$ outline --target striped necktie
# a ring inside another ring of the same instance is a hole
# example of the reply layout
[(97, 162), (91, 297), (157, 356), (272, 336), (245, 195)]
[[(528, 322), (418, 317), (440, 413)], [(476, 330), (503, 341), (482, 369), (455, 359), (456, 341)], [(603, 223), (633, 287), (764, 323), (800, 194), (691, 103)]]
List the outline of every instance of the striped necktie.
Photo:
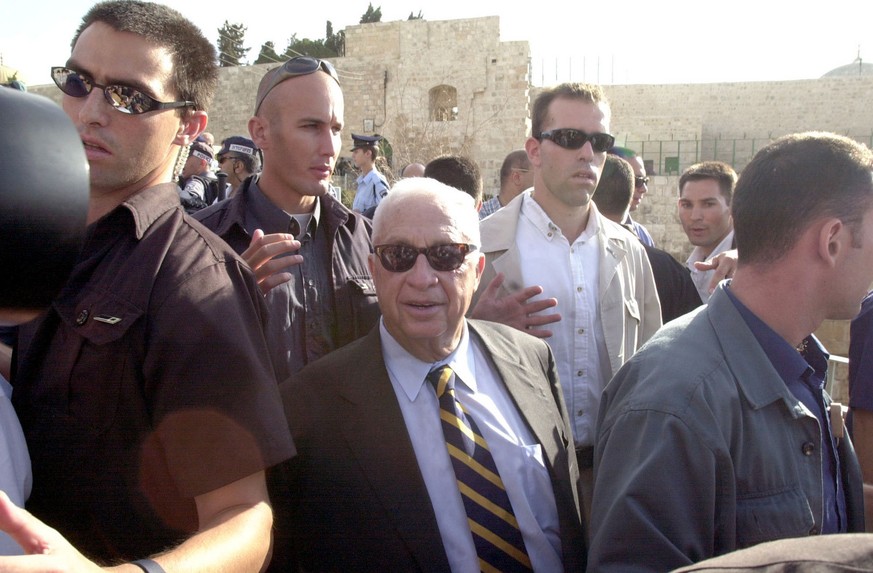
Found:
[(502, 481), (488, 447), (474, 420), (466, 414), (455, 394), (455, 375), (449, 366), (443, 366), (430, 371), (426, 380), (435, 387), (440, 406), (440, 416), (446, 443), (466, 512), (482, 572), (528, 572), (532, 570), (523, 539)]

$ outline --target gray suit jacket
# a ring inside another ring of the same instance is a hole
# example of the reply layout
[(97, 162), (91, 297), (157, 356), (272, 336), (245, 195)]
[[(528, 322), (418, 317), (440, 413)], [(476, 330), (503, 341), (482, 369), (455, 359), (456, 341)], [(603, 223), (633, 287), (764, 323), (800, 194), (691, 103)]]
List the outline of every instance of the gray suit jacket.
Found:
[[(383, 359), (378, 326), (365, 337), (314, 362), (281, 386), (282, 399), (298, 452), (297, 457), (272, 472), (270, 482), (276, 522), (273, 571), (306, 570), (331, 571), (448, 571), (448, 564), (433, 509)], [(541, 445), (550, 472), (559, 515), (566, 571), (584, 571), (587, 551), (576, 489), (578, 472), (568, 419), (551, 352), (545, 343), (503, 325), (469, 319), (469, 331), (479, 337), (526, 422)]]

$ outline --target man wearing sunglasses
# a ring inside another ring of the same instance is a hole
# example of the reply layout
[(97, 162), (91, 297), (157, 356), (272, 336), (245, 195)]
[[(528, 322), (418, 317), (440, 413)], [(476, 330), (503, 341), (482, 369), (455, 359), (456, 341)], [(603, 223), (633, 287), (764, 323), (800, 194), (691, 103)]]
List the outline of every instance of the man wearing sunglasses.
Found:
[(221, 171), (227, 174), (227, 181), (230, 186), (231, 191), (227, 196), (231, 196), (247, 178), (260, 171), (261, 162), (259, 156), (260, 152), (252, 140), (243, 136), (231, 136), (222, 141), (222, 146), (216, 157)]
[[(299, 456), (277, 468), (289, 472), (283, 489), (272, 492), (277, 518), (274, 567), (277, 572), (293, 570), (281, 561), (293, 545), (302, 570), (347, 571), (585, 571), (585, 544), (575, 486), (577, 475), (574, 456), (568, 451), (571, 433), (550, 350), (545, 343), (503, 325), (464, 318), (486, 262), (479, 248), (478, 216), (471, 197), (433, 179), (413, 178), (399, 181), (376, 210), (373, 234), (375, 252), (369, 259), (383, 318), (366, 336), (307, 366), (280, 387)], [(446, 398), (442, 384), (450, 385), (452, 376), (439, 383), (429, 375), (446, 365), (454, 372), (453, 397), (463, 409), (463, 416)], [(452, 435), (464, 441), (459, 430), (476, 439), (454, 449)], [(473, 503), (483, 503), (504, 517), (485, 515)], [(491, 487), (502, 482), (502, 495)]]
[(631, 218), (631, 212), (636, 211), (644, 196), (648, 191), (649, 178), (647, 174), (643, 160), (635, 151), (624, 147), (614, 146), (608, 152), (608, 154), (617, 156), (626, 161), (632, 168), (634, 175), (634, 191), (630, 206), (623, 223), (632, 227), (633, 231), (644, 245), (654, 247), (654, 241), (647, 229), (642, 225)]
[[(65, 95), (61, 104), (78, 131), (91, 170), (86, 241), (68, 281), (43, 318), (21, 331), (13, 400), (30, 448), (34, 482), (27, 508), (58, 531), (37, 528), (25, 535), (16, 528), (28, 556), (15, 566), (83, 571), (102, 566), (124, 564), (125, 571), (260, 571), (269, 556), (272, 520), (263, 470), (294, 454), (264, 339), (266, 307), (251, 270), (233, 251), (184, 215), (172, 176), (176, 156), (204, 130), (217, 76), (215, 49), (198, 28), (176, 11), (155, 3), (127, 0), (98, 3), (83, 17), (65, 66), (52, 69), (53, 78)], [(63, 542), (59, 531), (82, 553)]]
[(307, 57), (295, 57), (266, 73), (259, 84), (254, 116), (248, 122), (252, 141), (262, 150), (263, 166), (261, 173), (246, 180), (232, 198), (195, 214), (197, 219), (221, 237), (248, 262), (256, 274), (271, 311), (270, 330), (267, 339), (279, 381), (310, 362), (367, 333), (380, 316), (366, 260), (372, 250), (370, 220), (344, 207), (330, 192), (331, 177), (341, 150), (344, 102), (337, 72), (329, 62)]
[[(563, 84), (543, 91), (534, 102), (532, 113), (532, 134), (525, 145), (534, 173), (532, 192), (524, 192), (507, 205), (481, 222), (483, 249), (488, 261), (482, 281), (482, 292), (473, 316), (525, 327), (530, 334), (549, 335), (571, 421), (582, 479), (580, 487), (587, 510), (590, 506), (593, 431), (602, 389), (622, 364), (661, 326), (661, 312), (650, 264), (641, 244), (627, 231), (601, 215), (591, 201), (609, 148), (615, 143), (609, 132), (610, 107), (600, 87), (587, 84)], [(540, 292), (522, 305), (521, 319), (502, 308), (499, 302), (521, 298)], [(536, 325), (560, 317), (549, 332)], [(503, 275), (503, 283), (489, 284), (493, 277)], [(545, 307), (556, 306), (551, 315)]]

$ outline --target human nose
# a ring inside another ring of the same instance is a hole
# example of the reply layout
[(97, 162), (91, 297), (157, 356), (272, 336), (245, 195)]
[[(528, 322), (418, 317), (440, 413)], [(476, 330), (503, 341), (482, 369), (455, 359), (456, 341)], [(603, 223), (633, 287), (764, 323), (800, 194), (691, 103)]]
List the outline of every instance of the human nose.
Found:
[(328, 129), (325, 135), (322, 139), (322, 153), (326, 156), (332, 157), (335, 159), (339, 156), (341, 149), (341, 133), (334, 133), (332, 130)]
[(428, 261), (424, 253), (419, 253), (413, 266), (408, 272), (407, 280), (413, 287), (424, 289), (436, 283), (438, 279), (436, 273)]
[(592, 145), (591, 141), (586, 141), (580, 149), (579, 152), (581, 158), (588, 162), (592, 161), (595, 153)]
[(110, 109), (112, 107), (107, 101), (103, 89), (94, 86), (89, 94), (82, 98), (74, 98), (68, 97), (73, 100), (72, 105), (79, 105), (78, 114), (80, 121), (85, 124), (98, 124), (102, 125), (106, 123), (108, 113), (115, 111)]

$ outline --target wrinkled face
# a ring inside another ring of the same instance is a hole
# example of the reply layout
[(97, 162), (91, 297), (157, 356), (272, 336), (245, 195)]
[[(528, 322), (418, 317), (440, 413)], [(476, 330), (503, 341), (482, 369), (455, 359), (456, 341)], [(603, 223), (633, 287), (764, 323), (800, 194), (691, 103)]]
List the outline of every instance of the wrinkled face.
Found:
[(344, 99), (340, 87), (327, 73), (319, 71), (314, 73), (285, 80), (273, 89), (264, 100), (258, 115), (249, 122), (250, 133), (253, 140), (263, 153), (262, 181), (266, 181), (299, 196), (321, 196), (329, 191), (330, 178), (341, 149), (341, 131), (343, 124)]
[(732, 229), (732, 223), (730, 208), (721, 192), (717, 181), (713, 179), (703, 179), (695, 181), (687, 181), (680, 192), (680, 198), (678, 202), (678, 212), (680, 221), (691, 244), (702, 248), (708, 256)]
[[(369, 264), (374, 280), (385, 327), (404, 349), (423, 361), (435, 361), (448, 355), (457, 345), (463, 330), (463, 320), (479, 281), (484, 264), (484, 255), (477, 251), (469, 254), (459, 268), (453, 271), (436, 271), (429, 264), (424, 254), (419, 254), (412, 269), (404, 272), (393, 272), (386, 270), (376, 255), (370, 255)], [(391, 210), (380, 215), (386, 223), (373, 238), (374, 245), (401, 244), (420, 248), (449, 243), (470, 243), (469, 237), (458, 228), (448, 209), (433, 202), (417, 202), (412, 206), (407, 199), (390, 205)]]
[(633, 170), (635, 178), (635, 186), (633, 197), (630, 206), (630, 211), (635, 211), (641, 202), (643, 197), (648, 191), (648, 187), (646, 183), (639, 184), (636, 180), (636, 178), (643, 177), (644, 179), (647, 175), (642, 157), (635, 156), (627, 160)]
[[(590, 142), (586, 142), (579, 150), (566, 149), (549, 140), (540, 141), (529, 137), (526, 147), (532, 165), (535, 169), (534, 180), (535, 194), (542, 192), (551, 196), (556, 200), (569, 207), (587, 206), (597, 186), (605, 159), (606, 152), (594, 152)], [(562, 128), (572, 128), (591, 133), (609, 133), (609, 111), (607, 106), (568, 98), (557, 98), (550, 104), (543, 131)]]
[[(107, 102), (101, 89), (96, 87), (83, 99), (63, 95), (62, 107), (76, 126), (83, 142), (90, 167), (91, 196), (116, 196), (119, 203), (135, 193), (152, 185), (169, 181), (179, 148), (178, 136), (185, 123), (178, 110), (163, 110), (134, 115), (120, 113)], [(91, 76), (97, 84), (122, 84), (135, 87), (157, 100), (167, 102), (179, 99), (171, 86), (173, 64), (169, 51), (136, 34), (117, 31), (102, 22), (95, 22), (84, 30), (73, 48), (67, 67)]]

